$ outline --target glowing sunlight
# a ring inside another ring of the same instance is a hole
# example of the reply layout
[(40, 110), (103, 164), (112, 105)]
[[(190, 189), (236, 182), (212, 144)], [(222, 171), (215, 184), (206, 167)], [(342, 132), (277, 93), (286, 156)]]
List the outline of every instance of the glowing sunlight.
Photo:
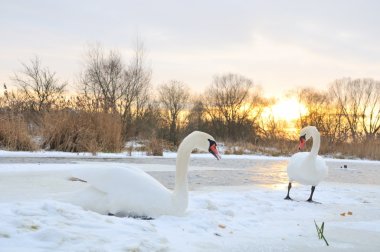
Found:
[(300, 117), (300, 115), (304, 115), (307, 113), (307, 109), (304, 105), (300, 103), (294, 98), (289, 98), (291, 99), (286, 99), (280, 100), (268, 109), (272, 110), (271, 111), (275, 119), (280, 120), (284, 120), (290, 122)]

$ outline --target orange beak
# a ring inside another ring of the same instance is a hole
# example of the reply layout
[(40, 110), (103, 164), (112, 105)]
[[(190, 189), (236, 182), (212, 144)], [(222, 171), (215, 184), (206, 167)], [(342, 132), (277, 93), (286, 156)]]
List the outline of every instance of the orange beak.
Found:
[(210, 144), (209, 151), (212, 155), (216, 157), (217, 160), (220, 160), (221, 158), (221, 157), (216, 146), (216, 144), (212, 144), (211, 146)]
[(302, 150), (305, 146), (306, 141), (305, 136), (302, 136), (300, 137), (299, 150)]

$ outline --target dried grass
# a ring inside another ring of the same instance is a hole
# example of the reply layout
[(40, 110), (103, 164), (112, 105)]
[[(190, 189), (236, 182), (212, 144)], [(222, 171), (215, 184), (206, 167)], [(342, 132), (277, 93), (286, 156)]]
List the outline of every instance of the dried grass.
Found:
[[(299, 151), (298, 148), (298, 141), (286, 140), (270, 141), (262, 142), (257, 144), (253, 144), (244, 142), (230, 143), (226, 143), (224, 149), (224, 154), (233, 154), (237, 155), (248, 154), (255, 154), (275, 156), (289, 156)], [(376, 160), (380, 160), (380, 140), (375, 140), (361, 143), (352, 143), (330, 144), (328, 139), (322, 139), (319, 154), (332, 156), (336, 158), (356, 158)], [(307, 142), (305, 151), (310, 151), (312, 144), (312, 140)]]
[(31, 138), (28, 131), (28, 126), (24, 119), (20, 116), (8, 115), (2, 115), (0, 118), (0, 147), (8, 150), (17, 151), (32, 151), (36, 149), (36, 147)]
[(151, 137), (150, 141), (149, 139), (146, 146), (146, 151), (147, 155), (154, 156), (163, 156), (163, 151), (165, 150), (176, 151), (176, 147), (171, 143), (168, 141), (154, 137)]
[(225, 143), (224, 150), (224, 154), (232, 154), (236, 155), (251, 154), (267, 155), (274, 156), (288, 155), (295, 152), (297, 149), (296, 143), (288, 140), (280, 140), (276, 141), (262, 141), (255, 144), (247, 142), (234, 142), (236, 143), (229, 142)]
[(359, 158), (363, 159), (380, 160), (380, 142), (379, 140), (375, 140), (365, 143), (346, 143), (337, 145), (330, 147), (335, 150), (333, 155), (336, 157), (343, 158)]
[(90, 152), (94, 153), (102, 151), (103, 152), (120, 152), (123, 146), (122, 135), (122, 124), (120, 118), (109, 114), (101, 113), (73, 112), (74, 111), (61, 111), (59, 112), (49, 113), (43, 116), (43, 126), (42, 133), (44, 141), (43, 144), (43, 148), (53, 150), (73, 152)]
[(152, 156), (163, 156), (163, 149), (164, 151), (162, 140), (154, 138), (153, 138), (148, 142), (147, 149), (147, 155)]

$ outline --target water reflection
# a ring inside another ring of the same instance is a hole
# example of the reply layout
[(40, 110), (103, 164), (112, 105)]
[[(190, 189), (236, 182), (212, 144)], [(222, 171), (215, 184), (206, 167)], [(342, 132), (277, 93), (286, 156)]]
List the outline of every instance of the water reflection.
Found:
[(288, 161), (269, 161), (261, 161), (257, 162), (249, 169), (252, 174), (251, 181), (256, 185), (273, 189), (283, 189), (284, 185), (287, 185), (288, 179), (286, 169)]
[[(207, 161), (203, 160), (195, 161), (189, 166), (194, 167), (198, 165), (197, 170), (190, 170), (188, 175), (189, 181), (189, 189), (195, 189), (206, 186), (263, 186), (275, 189), (282, 189), (283, 185), (287, 185), (288, 181), (286, 171), (287, 161), (253, 160), (227, 160), (221, 163), (220, 170), (216, 169), (208, 170)], [(148, 172), (153, 176), (163, 183), (167, 187), (172, 189), (174, 186), (174, 181), (175, 173), (174, 172)]]
[[(203, 187), (216, 186), (257, 186), (269, 188), (275, 190), (285, 190), (288, 184), (288, 179), (286, 170), (288, 162), (287, 160), (277, 160), (225, 159), (219, 162), (214, 162), (209, 159), (192, 159), (189, 166), (194, 169), (189, 171), (189, 188), (192, 190)], [(350, 163), (347, 168), (339, 168), (348, 163), (343, 160), (328, 161), (329, 171), (329, 175), (326, 180), (328, 182), (348, 183), (369, 184), (375, 184), (380, 185), (380, 167), (379, 163), (362, 163), (358, 162)], [(174, 187), (174, 179), (175, 173), (174, 172), (149, 172), (170, 189)], [(295, 182), (293, 186), (299, 186)]]
[[(288, 181), (286, 170), (288, 159), (277, 160), (271, 159), (250, 159), (241, 157), (236, 159), (228, 158), (217, 161), (212, 158), (191, 158), (190, 162), (189, 185), (190, 189), (194, 189), (211, 186), (261, 186), (277, 190), (281, 190), (286, 188)], [(157, 167), (161, 165), (172, 167), (172, 171), (166, 171), (148, 172), (169, 188), (174, 188), (175, 168), (175, 158), (142, 158), (114, 159), (110, 158), (106, 159), (80, 159), (80, 161), (76, 158), (2, 158), (1, 163), (68, 163), (109, 162), (116, 163), (135, 164), (139, 167)], [(329, 174), (325, 181), (329, 182), (367, 184), (371, 184), (380, 185), (380, 162), (353, 161), (351, 160), (329, 160), (327, 164), (329, 168)], [(298, 186), (295, 182), (294, 186)]]

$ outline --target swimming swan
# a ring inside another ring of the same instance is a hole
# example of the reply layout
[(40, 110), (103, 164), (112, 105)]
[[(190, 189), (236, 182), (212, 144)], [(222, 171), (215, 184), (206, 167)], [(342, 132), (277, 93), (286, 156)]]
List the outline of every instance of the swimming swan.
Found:
[(300, 150), (304, 147), (305, 143), (308, 139), (313, 138), (313, 143), (312, 148), (310, 152), (299, 152), (293, 155), (290, 160), (287, 169), (288, 176), (289, 178), (288, 191), (287, 195), (284, 199), (291, 200), (289, 193), (292, 186), (292, 182), (296, 181), (302, 184), (307, 185), (311, 185), (311, 193), (308, 202), (313, 202), (312, 198), (314, 193), (315, 187), (327, 176), (328, 172), (328, 168), (325, 161), (322, 157), (318, 156), (318, 152), (320, 147), (320, 135), (316, 127), (312, 126), (307, 126), (301, 130), (300, 135), (300, 141), (299, 148)]
[(77, 181), (87, 182), (87, 187), (79, 193), (76, 191), (76, 198), (70, 202), (81, 206), (85, 209), (91, 210), (103, 214), (110, 214), (120, 216), (155, 217), (162, 215), (180, 215), (184, 213), (188, 205), (188, 181), (187, 177), (189, 160), (192, 150), (196, 148), (203, 151), (208, 151), (212, 154), (219, 160), (220, 156), (216, 146), (217, 145), (213, 137), (205, 132), (195, 131), (184, 138), (178, 149), (176, 163), (175, 185), (174, 192), (168, 189), (155, 179), (140, 169), (133, 167), (104, 167), (104, 169), (97, 170), (91, 169), (79, 171), (77, 174), (73, 174)]

